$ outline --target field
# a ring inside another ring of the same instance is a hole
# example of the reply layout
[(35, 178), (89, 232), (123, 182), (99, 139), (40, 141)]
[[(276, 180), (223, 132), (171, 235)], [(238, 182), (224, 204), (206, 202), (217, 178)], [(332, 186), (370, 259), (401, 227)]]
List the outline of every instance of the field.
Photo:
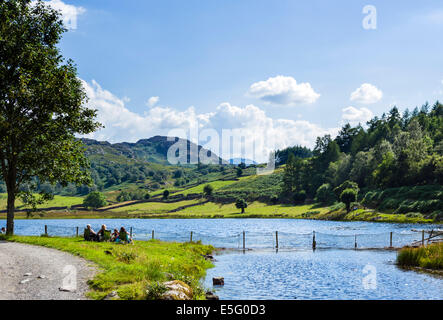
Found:
[(200, 279), (205, 276), (206, 269), (211, 268), (212, 263), (204, 259), (203, 255), (210, 254), (215, 248), (195, 243), (168, 243), (157, 241), (137, 242), (133, 245), (120, 245), (109, 243), (86, 242), (81, 239), (54, 238), (42, 237), (12, 237), (7, 240), (12, 241), (54, 248), (80, 256), (95, 263), (100, 267), (101, 271), (90, 283), (91, 291), (88, 295), (94, 299), (104, 299), (111, 291), (116, 291), (122, 300), (156, 299), (161, 289), (157, 284), (169, 280), (177, 280), (182, 281), (189, 285), (193, 292), (193, 299), (205, 299), (205, 292), (200, 283)]
[[(43, 209), (47, 208), (56, 207), (70, 207), (75, 205), (79, 205), (83, 203), (83, 197), (72, 197), (55, 195), (53, 200), (47, 202), (41, 205), (37, 206), (37, 208)], [(4, 194), (0, 194), (0, 210), (6, 210), (7, 206), (7, 194), (2, 193)], [(20, 210), (21, 209), (26, 209), (20, 199), (16, 199), (16, 209)]]

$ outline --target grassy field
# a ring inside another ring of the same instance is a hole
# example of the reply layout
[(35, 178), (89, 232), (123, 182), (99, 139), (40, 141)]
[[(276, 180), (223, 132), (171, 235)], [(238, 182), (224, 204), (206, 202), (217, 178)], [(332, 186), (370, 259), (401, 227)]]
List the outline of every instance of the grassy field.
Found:
[(148, 298), (147, 289), (152, 288), (149, 297), (155, 296), (159, 292), (154, 292), (157, 284), (171, 279), (183, 281), (192, 288), (194, 299), (204, 299), (205, 292), (200, 283), (200, 279), (205, 276), (206, 269), (213, 267), (212, 263), (204, 259), (203, 255), (210, 254), (215, 248), (195, 243), (169, 243), (157, 241), (137, 242), (133, 245), (120, 245), (109, 243), (86, 242), (82, 239), (34, 237), (12, 237), (7, 240), (23, 243), (43, 246), (57, 249), (77, 255), (95, 263), (99, 266), (100, 271), (90, 283), (91, 291), (89, 297), (95, 299), (102, 299), (115, 290), (121, 299), (128, 300), (140, 300)]
[[(75, 197), (61, 196), (55, 195), (53, 200), (47, 202), (41, 205), (37, 206), (37, 208), (44, 209), (44, 208), (59, 207), (70, 207), (75, 205), (79, 205), (83, 203), (83, 197)], [(6, 210), (7, 206), (7, 194), (2, 193), (4, 194), (0, 194), (0, 210)], [(23, 204), (20, 200), (21, 199), (17, 199), (16, 202), (16, 209), (25, 209), (24, 205)]]
[(202, 200), (187, 200), (183, 201), (171, 203), (161, 202), (153, 202), (141, 203), (132, 205), (125, 207), (116, 208), (109, 211), (113, 212), (126, 212), (129, 214), (153, 214), (166, 213), (173, 210), (177, 209), (181, 207), (200, 203)]
[(397, 265), (404, 267), (416, 267), (434, 270), (443, 270), (443, 243), (437, 243), (425, 247), (413, 248), (405, 248), (399, 251), (397, 258)]

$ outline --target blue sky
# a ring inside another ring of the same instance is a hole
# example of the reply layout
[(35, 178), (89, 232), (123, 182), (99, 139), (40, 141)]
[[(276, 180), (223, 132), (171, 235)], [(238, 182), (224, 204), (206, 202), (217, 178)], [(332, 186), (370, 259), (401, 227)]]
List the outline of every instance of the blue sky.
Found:
[[(218, 129), (223, 126), (248, 125), (250, 121), (260, 122), (265, 128), (269, 125), (276, 131), (276, 136), (293, 135), (283, 143), (312, 145), (315, 134), (333, 132), (345, 121), (357, 122), (385, 112), (393, 105), (397, 105), (401, 110), (414, 107), (428, 101), (443, 100), (443, 5), (441, 1), (386, 1), (204, 0), (164, 0), (160, 1), (110, 0), (63, 0), (64, 4), (82, 8), (77, 17), (77, 28), (66, 33), (60, 45), (64, 55), (73, 59), (78, 65), (79, 74), (92, 96), (91, 103), (104, 113), (110, 113), (102, 119), (109, 124), (106, 129), (93, 137), (111, 140), (136, 140), (144, 135), (161, 133), (173, 126), (172, 119), (194, 118)], [(377, 11), (377, 29), (365, 30), (361, 22), (366, 15), (361, 12), (366, 5), (373, 5)], [(126, 126), (111, 118), (119, 113), (108, 105), (113, 104), (124, 109), (122, 119), (135, 125)], [(155, 106), (147, 106), (149, 97), (160, 97)], [(286, 128), (299, 125), (297, 130)], [(139, 129), (144, 126), (152, 129)]]

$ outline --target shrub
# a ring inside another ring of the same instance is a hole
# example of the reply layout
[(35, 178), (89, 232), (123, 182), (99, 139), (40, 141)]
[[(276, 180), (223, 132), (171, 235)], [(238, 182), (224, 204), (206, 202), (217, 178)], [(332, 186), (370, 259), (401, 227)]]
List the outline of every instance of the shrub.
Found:
[(334, 203), (335, 199), (335, 196), (330, 185), (331, 184), (324, 184), (318, 188), (316, 194), (315, 200), (318, 202), (322, 204), (326, 204), (326, 205)]
[(213, 189), (212, 185), (208, 184), (209, 185), (205, 185), (203, 191), (206, 196), (211, 196), (213, 193), (214, 187)]
[(92, 192), (84, 199), (83, 204), (85, 207), (90, 208), (98, 208), (103, 207), (107, 205), (107, 202), (105, 197), (101, 192), (95, 191), (93, 192)]
[(356, 201), (357, 197), (357, 193), (356, 190), (352, 189), (345, 189), (342, 193), (340, 197), (340, 200), (346, 205), (346, 209), (348, 213), (349, 212), (351, 203)]
[(307, 197), (306, 191), (304, 190), (300, 190), (302, 191), (296, 191), (293, 196), (295, 203), (299, 204), (303, 204), (305, 201)]
[(169, 198), (170, 193), (169, 190), (164, 190), (163, 195), (163, 199), (165, 199), (165, 200)]

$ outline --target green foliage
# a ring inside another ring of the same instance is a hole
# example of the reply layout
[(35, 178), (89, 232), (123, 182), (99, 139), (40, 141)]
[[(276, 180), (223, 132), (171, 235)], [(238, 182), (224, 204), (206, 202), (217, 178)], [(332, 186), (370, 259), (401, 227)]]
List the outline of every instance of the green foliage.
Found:
[(238, 199), (237, 199), (235, 204), (238, 209), (241, 209), (241, 213), (245, 213), (245, 210), (248, 206), (247, 202), (244, 199), (240, 198)]
[(238, 167), (236, 171), (236, 173), (237, 177), (241, 177), (243, 174), (243, 169), (240, 167)]
[(330, 184), (324, 184), (318, 188), (316, 194), (315, 200), (320, 203), (326, 205), (328, 205), (334, 203), (336, 199), (335, 195), (331, 188)]
[(357, 199), (357, 193), (355, 189), (345, 189), (341, 194), (340, 199), (346, 206), (347, 212), (349, 212), (351, 203), (355, 202)]
[(413, 248), (405, 248), (399, 251), (397, 258), (397, 264), (403, 267), (419, 267), (428, 269), (441, 270), (443, 269), (443, 243), (435, 243), (437, 244), (432, 244), (425, 247)]
[(337, 199), (340, 199), (342, 194), (344, 190), (349, 189), (351, 189), (355, 191), (358, 196), (359, 191), (359, 187), (358, 187), (357, 183), (353, 182), (348, 180), (349, 181), (346, 181), (342, 184), (336, 188), (334, 190), (335, 196), (336, 194)]
[(89, 184), (91, 180), (87, 170), (88, 162), (85, 158), (83, 144), (74, 137), (78, 134), (87, 134), (96, 130), (100, 125), (94, 121), (97, 112), (86, 107), (86, 95), (81, 81), (78, 77), (76, 67), (72, 61), (63, 59), (59, 47), (59, 41), (66, 30), (63, 26), (61, 14), (40, 0), (30, 7), (28, 0), (9, 0), (0, 2), (0, 107), (0, 159), (3, 164), (1, 172), (10, 200), (8, 207), (7, 227), (9, 235), (13, 233), (14, 206), (15, 197), (20, 191), (21, 186), (27, 184), (37, 177), (40, 182), (47, 182), (53, 185), (57, 183), (66, 186), (71, 182), (78, 184)]
[(299, 190), (301, 191), (296, 191), (294, 194), (293, 199), (296, 204), (303, 204), (305, 201), (307, 197), (306, 191), (304, 190)]
[(106, 206), (107, 204), (106, 198), (101, 192), (95, 191), (96, 192), (92, 192), (84, 199), (83, 204), (85, 207), (90, 208), (98, 208)]
[(165, 200), (169, 198), (170, 192), (169, 190), (164, 190), (163, 195), (163, 199), (165, 199)]
[(203, 191), (206, 197), (207, 196), (211, 196), (213, 193), (214, 189), (209, 183), (207, 186), (206, 184), (203, 190)]

